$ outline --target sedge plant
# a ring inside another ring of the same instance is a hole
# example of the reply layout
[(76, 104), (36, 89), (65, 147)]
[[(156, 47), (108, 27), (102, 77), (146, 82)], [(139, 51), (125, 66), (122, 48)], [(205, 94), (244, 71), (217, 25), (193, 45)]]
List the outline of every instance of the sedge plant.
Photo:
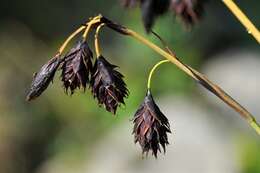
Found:
[[(73, 32), (64, 42), (53, 57), (35, 74), (30, 88), (27, 95), (27, 100), (30, 101), (40, 96), (47, 88), (54, 78), (56, 71), (61, 70), (61, 79), (66, 94), (72, 95), (78, 89), (82, 88), (84, 91), (89, 87), (99, 106), (102, 106), (111, 113), (116, 114), (118, 108), (121, 104), (125, 104), (124, 100), (130, 94), (124, 81), (124, 76), (118, 71), (117, 66), (109, 62), (102, 53), (99, 41), (99, 34), (102, 30), (102, 27), (107, 27), (124, 36), (132, 38), (147, 46), (160, 55), (165, 60), (159, 61), (151, 70), (147, 82), (146, 96), (134, 115), (133, 121), (134, 125), (133, 132), (135, 143), (139, 143), (143, 152), (147, 154), (150, 150), (154, 156), (157, 157), (158, 152), (165, 151), (168, 144), (168, 133), (171, 133), (170, 124), (167, 118), (160, 109), (153, 98), (151, 89), (152, 77), (157, 68), (165, 63), (172, 63), (189, 76), (199, 84), (219, 98), (225, 103), (232, 108), (245, 119), (252, 128), (260, 135), (260, 127), (253, 115), (222, 89), (211, 81), (204, 75), (188, 65), (182, 62), (181, 58), (177, 57), (161, 37), (152, 30), (150, 24), (146, 29), (157, 37), (162, 42), (163, 48), (159, 47), (136, 32), (124, 26), (120, 25), (101, 15), (89, 18), (89, 20)], [(95, 37), (94, 41), (95, 49), (95, 57), (88, 45), (89, 32), (95, 30)], [(65, 50), (73, 38), (76, 38), (80, 33), (82, 36), (76, 45), (67, 52)], [(248, 27), (255, 38), (259, 39), (258, 31), (251, 24)], [(248, 24), (245, 16), (235, 12), (234, 14), (238, 14), (246, 26)], [(228, 6), (231, 0), (223, 0)], [(233, 4), (229, 8), (234, 9)]]

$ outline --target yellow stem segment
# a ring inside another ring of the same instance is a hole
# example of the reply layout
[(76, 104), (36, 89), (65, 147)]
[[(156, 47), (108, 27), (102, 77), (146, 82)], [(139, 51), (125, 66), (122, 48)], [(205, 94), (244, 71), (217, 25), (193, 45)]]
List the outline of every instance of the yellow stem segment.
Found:
[(168, 62), (170, 62), (168, 59), (166, 60), (162, 60), (158, 62), (158, 63), (154, 65), (149, 74), (147, 85), (148, 90), (150, 90), (151, 86), (151, 79), (153, 74), (158, 67), (162, 64)]
[(88, 39), (87, 38), (87, 36), (89, 33), (94, 24), (95, 24), (99, 23), (102, 16), (100, 15), (99, 15), (95, 17), (86, 24), (88, 25), (83, 35), (84, 40)]
[(85, 29), (85, 26), (82, 26), (79, 28), (70, 35), (62, 45), (59, 49), (58, 54), (62, 54), (68, 43), (78, 34)]
[(100, 30), (105, 24), (103, 23), (101, 24), (97, 27), (97, 29), (95, 35), (95, 49), (97, 58), (101, 55), (100, 51), (99, 40), (98, 38)]
[(248, 18), (240, 9), (233, 0), (222, 0), (224, 3), (237, 18), (240, 22), (244, 25), (248, 32), (250, 34), (256, 39), (259, 44), (260, 44), (260, 33), (259, 31), (254, 25)]
[(97, 16), (89, 21), (89, 22), (86, 23), (86, 26), (82, 26), (72, 33), (65, 41), (59, 49), (57, 54), (62, 54), (64, 50), (70, 41), (78, 34), (85, 29), (85, 31), (83, 35), (84, 40), (86, 40), (87, 36), (93, 25), (99, 22), (100, 22), (101, 17), (103, 16), (99, 15)]
[(87, 36), (89, 33), (92, 27), (93, 23), (94, 22), (90, 22), (86, 28), (84, 32), (83, 37), (84, 41), (86, 41), (87, 37)]

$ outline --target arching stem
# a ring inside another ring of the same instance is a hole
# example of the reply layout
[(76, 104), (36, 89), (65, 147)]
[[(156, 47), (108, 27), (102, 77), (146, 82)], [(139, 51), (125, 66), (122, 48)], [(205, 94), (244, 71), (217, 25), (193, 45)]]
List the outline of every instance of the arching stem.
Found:
[(187, 65), (183, 63), (175, 56), (167, 52), (148, 40), (143, 37), (135, 32), (131, 30), (126, 28), (125, 30), (129, 36), (131, 36), (149, 47), (162, 56), (170, 61), (174, 64), (180, 69), (191, 77), (200, 84), (218, 97), (237, 112), (244, 118), (245, 118), (252, 128), (260, 135), (260, 126), (257, 122), (253, 115), (249, 112), (235, 100), (230, 96), (223, 90), (208, 79), (202, 74), (198, 72), (198, 71)]
[(97, 27), (95, 35), (95, 49), (97, 58), (101, 55), (100, 50), (99, 41), (99, 37), (98, 39), (100, 30), (105, 24), (103, 24), (105, 23), (101, 24)]
[(102, 15), (99, 15), (93, 18), (93, 19), (89, 21), (86, 29), (83, 35), (84, 40), (86, 40), (88, 35), (90, 31), (94, 25), (100, 23), (101, 17), (102, 19)]
[(151, 88), (151, 80), (154, 73), (157, 68), (164, 63), (169, 62), (171, 61), (168, 60), (162, 60), (160, 61), (154, 65), (149, 74), (149, 75), (147, 83), (147, 89), (150, 90)]
[(78, 34), (86, 28), (86, 26), (82, 26), (79, 28), (70, 35), (65, 41), (59, 49), (58, 52), (58, 54), (62, 54), (64, 50), (70, 41)]

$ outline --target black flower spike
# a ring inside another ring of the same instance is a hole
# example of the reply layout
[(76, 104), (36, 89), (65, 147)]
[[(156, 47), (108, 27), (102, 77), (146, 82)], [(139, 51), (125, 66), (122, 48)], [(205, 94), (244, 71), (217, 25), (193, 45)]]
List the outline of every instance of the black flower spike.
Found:
[(153, 155), (157, 158), (157, 155), (158, 151), (161, 152), (161, 146), (163, 149), (165, 153), (166, 149), (166, 145), (170, 144), (169, 143), (168, 140), (167, 133), (171, 133), (170, 128), (170, 126), (168, 120), (160, 110), (159, 108), (154, 101), (150, 91), (148, 90), (145, 98), (143, 102), (140, 106), (136, 113), (135, 112), (133, 123), (134, 121), (134, 127), (133, 132), (135, 140), (135, 143), (139, 143), (142, 148), (142, 152), (147, 154), (151, 150)]
[(35, 73), (34, 77), (29, 90), (27, 94), (26, 99), (28, 101), (30, 101), (36, 98), (42, 94), (46, 89), (49, 85), (52, 80), (53, 80), (55, 73), (59, 66), (61, 61), (59, 55), (57, 55), (49, 61), (44, 65), (43, 65), (38, 73)]
[(62, 73), (61, 75), (63, 83), (66, 93), (68, 92), (68, 89), (70, 89), (72, 95), (73, 94), (75, 89), (82, 87), (85, 91), (86, 85), (89, 81), (90, 72), (92, 71), (92, 64), (91, 60), (93, 57), (92, 51), (90, 49), (86, 41), (80, 41), (75, 47), (71, 49), (69, 53), (64, 57), (64, 60), (62, 66)]
[(91, 84), (92, 92), (95, 98), (97, 98), (99, 104), (105, 106), (106, 110), (115, 114), (118, 106), (121, 104), (124, 104), (124, 98), (128, 96), (128, 90), (124, 81), (123, 80), (123, 75), (116, 70), (115, 69), (117, 66), (111, 64), (102, 56), (101, 56), (97, 58), (97, 59), (94, 66), (94, 69), (91, 81)]
[(180, 17), (184, 22), (187, 25), (192, 25), (198, 22), (202, 15), (204, 11), (204, 5), (207, 0), (171, 0), (171, 4), (170, 6), (171, 10), (175, 13), (175, 15)]
[(141, 0), (141, 5), (142, 17), (145, 28), (148, 33), (149, 33), (154, 23), (156, 18), (161, 15), (165, 13), (168, 9), (169, 8), (170, 0)]

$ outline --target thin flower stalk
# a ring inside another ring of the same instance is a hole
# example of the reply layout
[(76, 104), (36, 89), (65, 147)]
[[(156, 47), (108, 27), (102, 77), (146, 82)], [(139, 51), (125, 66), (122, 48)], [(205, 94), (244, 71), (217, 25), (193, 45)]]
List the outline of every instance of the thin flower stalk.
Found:
[(99, 37), (98, 39), (100, 30), (105, 24), (103, 24), (105, 23), (101, 24), (97, 27), (95, 35), (95, 42), (94, 40), (95, 44), (95, 49), (97, 58), (100, 57), (101, 53), (100, 54)]
[(148, 80), (147, 83), (147, 89), (150, 90), (151, 89), (151, 85), (152, 77), (156, 69), (161, 65), (167, 62), (170, 62), (168, 59), (166, 60), (162, 60), (158, 62), (158, 63), (154, 65), (149, 74)]
[(72, 39), (86, 28), (86, 26), (82, 26), (80, 27), (69, 36), (62, 45), (59, 49), (58, 53), (60, 54), (63, 53), (64, 50), (68, 44)]

